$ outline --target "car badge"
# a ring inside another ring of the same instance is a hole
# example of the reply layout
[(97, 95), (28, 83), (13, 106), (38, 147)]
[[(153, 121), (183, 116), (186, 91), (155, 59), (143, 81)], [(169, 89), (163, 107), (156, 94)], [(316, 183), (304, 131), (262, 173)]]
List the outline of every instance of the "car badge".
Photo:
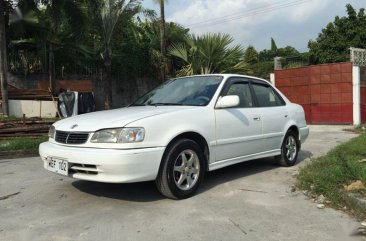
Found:
[(75, 124), (73, 125), (69, 128), (73, 129), (79, 126), (77, 125), (79, 124)]

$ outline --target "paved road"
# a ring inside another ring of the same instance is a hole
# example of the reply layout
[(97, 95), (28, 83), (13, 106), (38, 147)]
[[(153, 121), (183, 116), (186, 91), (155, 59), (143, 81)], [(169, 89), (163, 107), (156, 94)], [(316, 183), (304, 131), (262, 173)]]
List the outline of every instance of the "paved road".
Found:
[(177, 201), (162, 198), (156, 190), (153, 182), (130, 184), (107, 184), (79, 181), (52, 174), (44, 170), (39, 158), (0, 159), (0, 197), (10, 194), (16, 194), (5, 199), (0, 199), (0, 240), (154, 240), (251, 240), (276, 240), (283, 241), (287, 240), (332, 241), (358, 240), (362, 238), (350, 235), (359, 223), (341, 212), (328, 208), (320, 210), (300, 192), (291, 192), (290, 187), (294, 182), (294, 176), (307, 158), (323, 154), (336, 145), (353, 137), (352, 133), (342, 131), (342, 127), (312, 126), (309, 138), (300, 155), (301, 162), (296, 167), (284, 168), (276, 166), (271, 159), (258, 160), (229, 167), (208, 174), (198, 194), (190, 199)]

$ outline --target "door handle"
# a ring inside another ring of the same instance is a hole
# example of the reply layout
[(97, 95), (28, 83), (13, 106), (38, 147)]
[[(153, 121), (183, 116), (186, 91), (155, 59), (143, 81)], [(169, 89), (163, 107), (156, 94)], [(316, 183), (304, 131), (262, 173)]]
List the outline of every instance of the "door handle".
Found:
[(257, 116), (253, 118), (253, 120), (258, 121), (262, 120), (261, 119), (261, 117), (259, 116)]

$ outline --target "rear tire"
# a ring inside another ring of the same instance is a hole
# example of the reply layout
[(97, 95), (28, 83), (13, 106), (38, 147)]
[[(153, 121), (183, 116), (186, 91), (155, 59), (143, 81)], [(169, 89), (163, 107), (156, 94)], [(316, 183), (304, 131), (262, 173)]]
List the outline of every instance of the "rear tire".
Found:
[(281, 155), (277, 156), (275, 156), (275, 159), (279, 165), (286, 167), (292, 166), (296, 163), (298, 155), (298, 153), (300, 149), (300, 144), (298, 139), (298, 135), (293, 131), (289, 130), (286, 134), (281, 147)]
[(203, 152), (197, 143), (189, 139), (179, 139), (169, 145), (163, 157), (157, 178), (155, 180), (157, 188), (162, 195), (171, 199), (184, 199), (190, 197), (195, 193), (203, 179), (206, 168), (206, 161)]

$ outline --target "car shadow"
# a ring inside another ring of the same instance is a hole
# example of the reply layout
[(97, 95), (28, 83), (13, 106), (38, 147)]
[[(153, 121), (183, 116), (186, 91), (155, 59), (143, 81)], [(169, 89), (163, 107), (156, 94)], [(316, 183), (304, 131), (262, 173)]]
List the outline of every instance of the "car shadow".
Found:
[[(151, 202), (165, 199), (158, 191), (153, 181), (148, 182), (132, 183), (119, 184), (94, 182), (78, 180), (71, 183), (74, 187), (82, 192), (99, 197), (105, 197), (113, 199), (138, 202)], [(198, 194), (209, 190), (219, 185), (238, 179), (258, 173), (268, 171), (279, 167), (273, 158), (264, 158), (245, 162), (233, 165), (210, 172), (206, 173), (205, 179), (198, 191)], [(312, 152), (305, 150), (300, 151), (297, 164), (312, 156)]]
[(151, 181), (150, 182), (128, 183), (115, 184), (113, 183), (105, 183), (86, 181), (79, 180), (73, 182), (72, 185), (77, 189), (85, 193), (100, 197), (105, 197), (113, 199), (120, 200), (140, 202), (151, 202), (163, 199), (165, 198), (158, 192), (155, 185), (155, 182)]
[(205, 192), (219, 185), (249, 176), (259, 173), (271, 170), (279, 167), (275, 162), (274, 158), (263, 158), (261, 159), (253, 160), (240, 163), (236, 164), (216, 170), (206, 173), (205, 179), (200, 188), (197, 193)]

